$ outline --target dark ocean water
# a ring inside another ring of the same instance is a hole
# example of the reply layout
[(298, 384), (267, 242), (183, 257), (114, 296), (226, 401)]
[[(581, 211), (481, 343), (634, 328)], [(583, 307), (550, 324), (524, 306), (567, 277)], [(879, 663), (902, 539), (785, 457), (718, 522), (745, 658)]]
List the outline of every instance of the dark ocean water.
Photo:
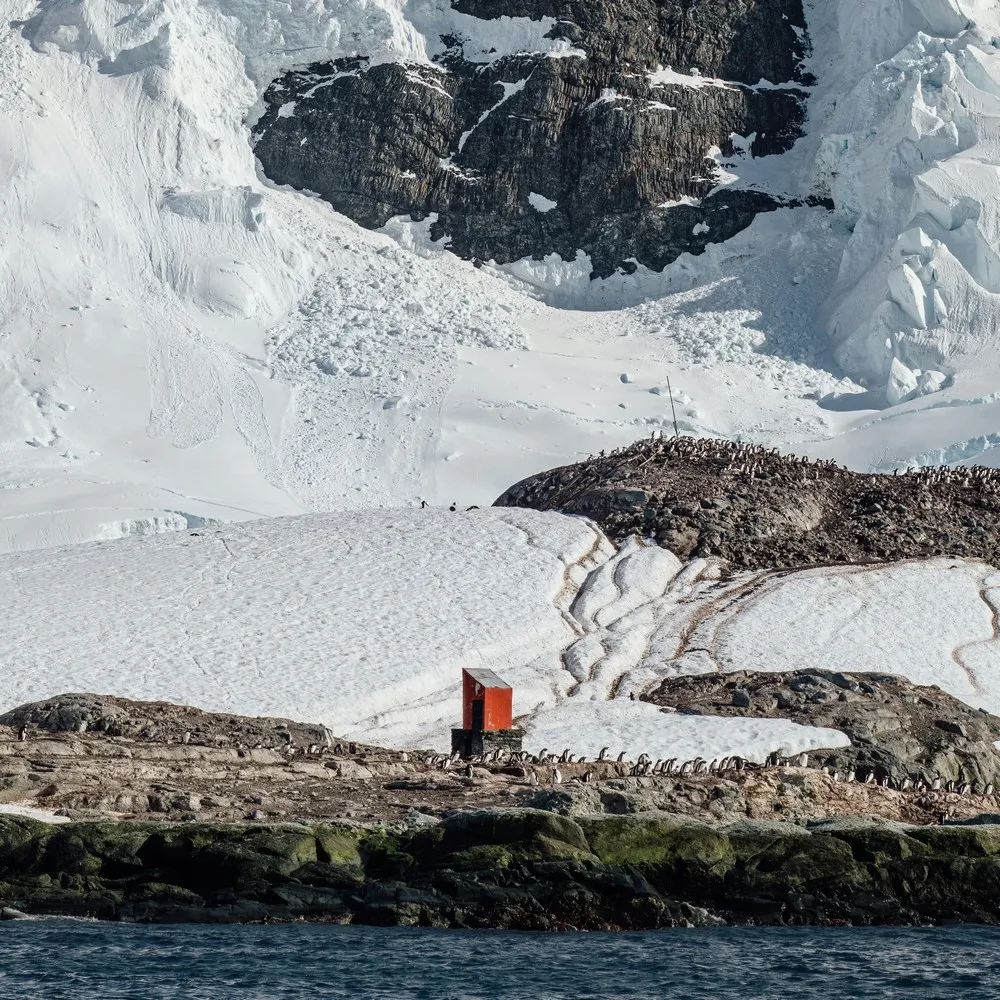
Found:
[(0, 923), (0, 1000), (161, 1000), (340, 1000), (459, 1000), (582, 1000), (586, 998), (642, 998), (670, 1000), (1000, 1000), (1000, 930), (970, 927), (940, 929), (755, 929), (679, 930), (638, 934), (536, 934), (410, 930), (328, 926), (140, 926), (55, 920)]

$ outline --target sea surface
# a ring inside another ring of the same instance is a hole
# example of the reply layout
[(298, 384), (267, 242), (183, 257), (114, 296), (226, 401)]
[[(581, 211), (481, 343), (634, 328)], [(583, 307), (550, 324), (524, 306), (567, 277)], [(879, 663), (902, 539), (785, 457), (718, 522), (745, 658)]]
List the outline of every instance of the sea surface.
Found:
[(5, 1000), (243, 1000), (370, 1000), (571, 1000), (625, 998), (673, 1000), (993, 1000), (1000, 998), (1000, 929), (973, 927), (922, 929), (759, 929), (677, 930), (632, 934), (556, 934), (444, 931), (308, 925), (260, 926), (143, 926), (62, 920), (0, 922), (0, 999)]

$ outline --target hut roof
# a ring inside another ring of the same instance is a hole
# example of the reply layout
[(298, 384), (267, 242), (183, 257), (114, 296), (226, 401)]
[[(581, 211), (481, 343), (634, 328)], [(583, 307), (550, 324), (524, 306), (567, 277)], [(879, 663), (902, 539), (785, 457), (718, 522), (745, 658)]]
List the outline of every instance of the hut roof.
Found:
[(485, 688), (510, 688), (510, 685), (492, 670), (485, 668), (463, 668), (471, 677)]

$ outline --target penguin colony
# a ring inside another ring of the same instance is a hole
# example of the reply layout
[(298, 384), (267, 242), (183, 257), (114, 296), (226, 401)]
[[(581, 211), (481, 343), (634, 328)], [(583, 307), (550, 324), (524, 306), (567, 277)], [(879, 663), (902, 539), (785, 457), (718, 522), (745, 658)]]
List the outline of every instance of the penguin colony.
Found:
[[(836, 770), (824, 764), (816, 765), (813, 756), (805, 752), (787, 757), (773, 750), (761, 764), (739, 756), (716, 758), (708, 761), (700, 757), (682, 761), (677, 758), (653, 759), (646, 753), (641, 753), (635, 762), (627, 760), (625, 750), (612, 759), (606, 746), (590, 763), (604, 766), (605, 777), (679, 777), (702, 775), (728, 777), (746, 772), (816, 768), (832, 782), (858, 783), (915, 795), (935, 797), (934, 793), (991, 798), (995, 796), (995, 785), (991, 782), (982, 785), (962, 779), (946, 779), (939, 775), (913, 775), (896, 782), (888, 773), (877, 768)], [(551, 784), (561, 784), (564, 779), (558, 765), (588, 764), (587, 756), (577, 756), (567, 748), (558, 756), (544, 748), (536, 754), (525, 751), (511, 752), (501, 749), (463, 761), (458, 753), (426, 755), (422, 760), (425, 766), (448, 771), (461, 765), (465, 777), (473, 778), (475, 767), (520, 765), (525, 768), (528, 785), (539, 785), (538, 773), (525, 766), (546, 768)], [(579, 783), (590, 783), (600, 779), (592, 767), (569, 781)]]
[(688, 437), (654, 436), (570, 466), (535, 475), (508, 489), (495, 503), (590, 516), (617, 542), (634, 535), (669, 549), (682, 557), (718, 556), (741, 568), (791, 568), (806, 565), (848, 564), (950, 555), (997, 561), (1000, 555), (996, 526), (1000, 520), (1000, 470), (982, 467), (932, 467), (887, 475), (853, 472), (829, 460), (817, 461), (742, 442)]

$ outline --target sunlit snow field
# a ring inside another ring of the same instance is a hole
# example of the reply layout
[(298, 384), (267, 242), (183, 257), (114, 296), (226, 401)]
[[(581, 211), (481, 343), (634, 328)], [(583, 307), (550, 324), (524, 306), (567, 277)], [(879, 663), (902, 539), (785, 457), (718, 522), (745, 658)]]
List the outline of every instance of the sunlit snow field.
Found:
[(980, 564), (945, 559), (883, 567), (744, 574), (723, 582), (711, 561), (681, 562), (660, 549), (631, 544), (617, 553), (588, 521), (552, 513), (496, 509), (464, 512), (432, 509), (301, 516), (0, 556), (4, 627), (0, 632), (0, 663), (7, 706), (70, 691), (98, 691), (255, 715), (269, 714), (325, 723), (337, 734), (397, 747), (450, 747), (450, 728), (460, 721), (460, 669), (469, 665), (494, 668), (515, 687), (514, 707), (529, 746), (594, 754), (605, 744), (632, 754), (712, 756), (736, 752), (759, 759), (774, 749), (796, 750), (844, 744), (843, 735), (775, 720), (697, 718), (667, 714), (629, 697), (649, 682), (672, 674), (801, 668), (905, 673), (917, 683), (934, 683), (971, 704), (1000, 712), (1000, 652), (991, 617), (1000, 575)]

